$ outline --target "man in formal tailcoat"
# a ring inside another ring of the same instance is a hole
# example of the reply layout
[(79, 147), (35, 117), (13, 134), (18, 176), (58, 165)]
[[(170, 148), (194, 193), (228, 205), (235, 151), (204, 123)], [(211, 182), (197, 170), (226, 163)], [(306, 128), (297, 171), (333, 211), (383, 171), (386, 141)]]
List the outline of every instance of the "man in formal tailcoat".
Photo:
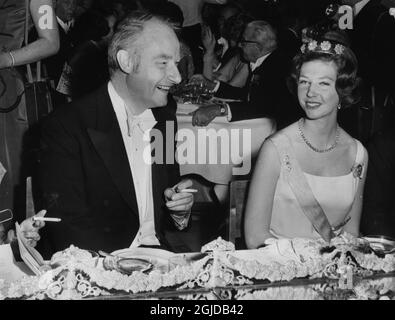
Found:
[(129, 15), (119, 24), (109, 47), (109, 67), (111, 80), (95, 92), (55, 111), (43, 125), (42, 136), (42, 154), (40, 164), (40, 186), (48, 216), (62, 218), (60, 223), (48, 223), (42, 235), (41, 251), (47, 255), (66, 248), (72, 244), (85, 249), (112, 251), (120, 248), (144, 246), (159, 246), (171, 249), (163, 235), (164, 229), (172, 225), (181, 230), (187, 227), (193, 200), (192, 194), (180, 191), (192, 185), (190, 180), (179, 182), (179, 167), (174, 161), (174, 132), (176, 132), (175, 103), (168, 95), (170, 88), (182, 81), (176, 65), (180, 59), (179, 43), (171, 26), (159, 18), (146, 13), (134, 12)]

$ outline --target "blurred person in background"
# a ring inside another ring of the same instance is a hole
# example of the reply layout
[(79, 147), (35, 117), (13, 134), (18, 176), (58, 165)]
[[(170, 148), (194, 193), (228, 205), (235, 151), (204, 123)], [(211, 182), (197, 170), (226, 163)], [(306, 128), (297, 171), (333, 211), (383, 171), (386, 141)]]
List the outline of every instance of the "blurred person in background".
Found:
[(93, 0), (77, 0), (77, 4), (75, 13), (75, 17), (77, 18), (90, 9), (93, 5), (95, 1)]
[[(28, 123), (26, 113), (26, 104), (24, 92), (26, 65), (56, 54), (59, 48), (59, 39), (58, 28), (51, 0), (32, 0), (27, 3), (25, 0), (14, 0), (12, 5), (7, 1), (0, 0), (0, 41), (1, 45), (0, 58), (0, 126), (1, 130), (0, 139), (0, 162), (4, 166), (5, 174), (0, 187), (0, 209), (6, 208), (11, 209), (16, 217), (24, 217), (25, 191), (25, 181), (28, 174), (22, 166), (23, 160), (23, 138), (28, 129)], [(24, 45), (25, 27), (29, 29), (35, 29), (38, 34), (37, 40), (29, 40), (29, 45)], [(48, 14), (47, 25), (39, 25), (43, 17), (43, 13), (39, 11), (42, 6), (46, 6), (47, 10), (44, 14)], [(26, 13), (30, 19), (27, 27), (25, 24)]]
[(217, 56), (216, 49), (217, 42), (213, 34), (208, 26), (203, 26), (202, 42), (205, 48), (205, 53), (203, 59), (204, 63), (203, 74), (204, 77), (210, 80), (218, 80), (229, 84), (236, 87), (243, 87), (247, 80), (249, 74), (247, 61), (243, 57), (241, 48), (239, 46), (239, 41), (247, 23), (251, 21), (252, 18), (242, 13), (230, 17), (224, 21), (223, 33), (221, 39), (225, 40), (223, 49), (227, 49)]
[(176, 33), (180, 42), (180, 60), (178, 64), (178, 69), (181, 75), (182, 81), (177, 87), (187, 82), (193, 76), (195, 69), (192, 54), (190, 49), (184, 40), (182, 34), (182, 27), (184, 20), (183, 13), (179, 6), (172, 2), (169, 1), (158, 4), (150, 9), (150, 12), (156, 15), (162, 16), (164, 18), (169, 20), (173, 24)]
[(189, 47), (191, 49), (195, 68), (197, 73), (202, 73), (203, 67), (203, 62), (202, 57), (203, 57), (201, 36), (202, 32), (201, 26), (203, 22), (202, 15), (202, 9), (205, 3), (222, 5), (227, 3), (228, 0), (168, 0), (173, 2), (179, 6), (183, 12), (184, 20), (182, 31), (182, 36), (186, 43)]
[(395, 103), (395, 40), (395, 18), (390, 13), (388, 7), (384, 6), (381, 0), (341, 0), (342, 4), (347, 5), (352, 7), (354, 16), (352, 29), (345, 29), (351, 38), (351, 47), (356, 54), (360, 68), (360, 75), (363, 81), (364, 87), (364, 102), (365, 106), (371, 106), (373, 121), (373, 132), (382, 130), (393, 125), (393, 119)]
[(300, 117), (300, 111), (296, 106), (287, 86), (287, 79), (291, 65), (290, 59), (284, 55), (278, 50), (277, 35), (275, 30), (270, 24), (265, 21), (258, 20), (250, 22), (247, 26), (239, 43), (242, 50), (243, 59), (248, 60), (249, 74), (246, 83), (243, 87), (239, 87), (233, 86), (227, 83), (218, 81), (203, 80), (204, 85), (212, 91), (217, 97), (237, 100), (237, 102), (229, 102), (225, 108), (223, 105), (216, 104), (196, 110), (193, 115), (192, 124), (199, 126), (205, 126), (218, 116), (227, 116), (229, 121), (237, 121), (241, 120), (266, 117), (275, 119), (279, 128), (281, 128), (293, 122)]
[(367, 151), (359, 141), (353, 138), (339, 126), (337, 119), (338, 111), (355, 103), (358, 97), (357, 61), (352, 51), (343, 45), (325, 40), (312, 41), (303, 47), (301, 53), (295, 57), (292, 76), (299, 103), (305, 114), (301, 119), (279, 131), (266, 140), (261, 148), (250, 185), (245, 216), (245, 240), (248, 248), (257, 248), (268, 243), (269, 238), (322, 238), (327, 241), (344, 230), (357, 238), (360, 234), (360, 223), (364, 186), (368, 164)]
[(361, 224), (361, 232), (365, 235), (382, 235), (395, 238), (395, 201), (394, 192), (392, 188), (392, 184), (395, 178), (395, 129), (393, 125), (392, 127), (376, 133), (371, 139), (368, 145), (369, 163), (369, 167), (367, 173), (366, 184), (364, 196), (364, 203)]
[(107, 57), (108, 44), (113, 34), (116, 22), (116, 17), (112, 10), (104, 10), (89, 10), (83, 14), (77, 19), (73, 31), (75, 47), (68, 60), (68, 68), (62, 75), (63, 87), (62, 92), (75, 99), (93, 91), (109, 80)]
[[(75, 0), (56, 0), (56, 8), (55, 6), (56, 19), (58, 24), (60, 45), (59, 51), (54, 55), (44, 60), (45, 67), (47, 72), (50, 79), (54, 81), (55, 88), (57, 86), (64, 67), (64, 65), (67, 60), (72, 52), (73, 44), (72, 38), (70, 36), (70, 32), (72, 28), (75, 21), (77, 4)], [(60, 98), (55, 103), (60, 103), (64, 101)]]

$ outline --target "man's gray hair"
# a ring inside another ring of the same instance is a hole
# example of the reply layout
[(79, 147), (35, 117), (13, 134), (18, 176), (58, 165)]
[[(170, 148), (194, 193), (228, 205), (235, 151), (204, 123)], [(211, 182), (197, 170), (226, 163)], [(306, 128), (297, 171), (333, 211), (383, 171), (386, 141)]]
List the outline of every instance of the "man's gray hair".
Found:
[(119, 68), (117, 57), (117, 53), (121, 50), (131, 50), (135, 60), (133, 72), (137, 72), (139, 66), (140, 56), (139, 52), (140, 48), (138, 41), (143, 33), (145, 25), (148, 21), (156, 21), (173, 28), (173, 26), (166, 20), (162, 18), (143, 11), (132, 11), (129, 15), (124, 18), (118, 25), (110, 42), (108, 50), (108, 64), (110, 76), (112, 76)]
[(251, 28), (253, 31), (253, 36), (254, 40), (258, 41), (261, 47), (264, 48), (269, 51), (272, 51), (277, 48), (277, 33), (275, 29), (267, 22), (263, 20), (257, 20), (250, 22), (247, 26), (247, 28)]

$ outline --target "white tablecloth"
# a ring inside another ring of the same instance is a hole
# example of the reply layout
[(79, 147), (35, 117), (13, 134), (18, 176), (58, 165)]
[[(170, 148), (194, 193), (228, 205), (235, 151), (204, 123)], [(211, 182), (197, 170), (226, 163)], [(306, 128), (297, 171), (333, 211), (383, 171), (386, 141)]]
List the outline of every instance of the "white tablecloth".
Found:
[(275, 132), (275, 125), (274, 121), (268, 118), (263, 118), (232, 122), (228, 122), (226, 117), (217, 117), (206, 127), (197, 127), (192, 126), (192, 116), (188, 114), (199, 106), (193, 105), (178, 105), (177, 118), (178, 125), (176, 158), (180, 165), (180, 171), (181, 175), (192, 174), (197, 174), (202, 176), (209, 181), (218, 184), (227, 184), (232, 180), (232, 176), (249, 174), (251, 170), (251, 159), (256, 156), (264, 140), (270, 135)]

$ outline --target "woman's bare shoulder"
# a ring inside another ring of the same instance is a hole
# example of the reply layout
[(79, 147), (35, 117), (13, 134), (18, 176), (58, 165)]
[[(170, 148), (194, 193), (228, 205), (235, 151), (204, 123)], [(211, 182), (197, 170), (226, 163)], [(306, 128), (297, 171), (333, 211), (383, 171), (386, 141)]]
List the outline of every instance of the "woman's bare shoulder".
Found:
[(367, 160), (367, 151), (363, 144), (358, 140), (350, 135), (345, 130), (341, 128), (341, 138), (339, 142), (339, 145), (348, 150), (353, 159), (354, 159), (356, 154), (357, 154), (359, 148), (362, 148), (364, 156)]
[(284, 137), (288, 138), (289, 142), (293, 145), (295, 138), (295, 134), (296, 130), (295, 128), (295, 124), (291, 124), (291, 125), (280, 130), (274, 133), (266, 139), (261, 148), (261, 153), (271, 154), (275, 154), (278, 159), (278, 151), (277, 147), (284, 144), (284, 140), (283, 139)]
[(294, 123), (272, 134), (269, 138), (274, 140), (278, 139), (278, 137), (282, 136), (286, 136), (292, 141), (296, 140), (295, 139), (295, 133), (297, 133), (297, 122)]

